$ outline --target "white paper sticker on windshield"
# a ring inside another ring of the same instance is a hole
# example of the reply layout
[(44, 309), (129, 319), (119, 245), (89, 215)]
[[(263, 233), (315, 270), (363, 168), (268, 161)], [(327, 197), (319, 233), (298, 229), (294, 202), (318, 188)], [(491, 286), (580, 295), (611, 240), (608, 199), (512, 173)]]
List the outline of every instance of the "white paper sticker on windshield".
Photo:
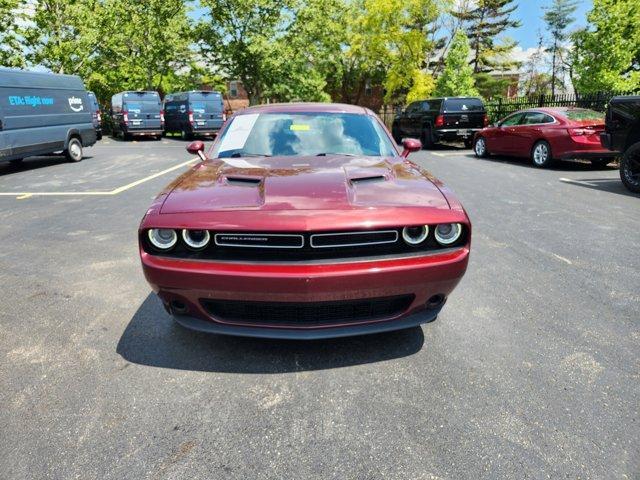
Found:
[(231, 150), (235, 150), (243, 148), (254, 125), (258, 118), (259, 114), (246, 114), (235, 117), (225, 134), (218, 149), (219, 152), (223, 152)]

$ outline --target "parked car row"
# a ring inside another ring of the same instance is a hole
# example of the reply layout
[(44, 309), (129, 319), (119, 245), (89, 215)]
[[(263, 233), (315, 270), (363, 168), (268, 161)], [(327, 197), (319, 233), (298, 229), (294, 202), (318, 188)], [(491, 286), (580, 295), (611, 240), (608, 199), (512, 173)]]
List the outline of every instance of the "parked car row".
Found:
[(400, 144), (404, 137), (419, 138), (425, 148), (430, 148), (441, 141), (463, 141), (467, 148), (472, 147), (476, 156), (482, 158), (493, 154), (529, 158), (536, 167), (545, 168), (560, 159), (589, 159), (594, 166), (603, 167), (622, 154), (620, 165), (620, 175), (625, 186), (631, 191), (640, 192), (640, 97), (636, 96), (613, 97), (609, 104), (605, 120), (605, 114), (592, 110), (574, 107), (534, 108), (515, 112), (490, 126), (486, 110), (481, 98), (465, 97), (433, 98), (410, 103), (393, 121), (391, 131), (395, 141)]
[(183, 139), (190, 139), (196, 136), (213, 136), (219, 131), (225, 120), (225, 116), (222, 96), (219, 92), (209, 91), (193, 91), (168, 94), (162, 103), (159, 93), (154, 91), (126, 91), (115, 94), (111, 101), (111, 112), (114, 136), (121, 136), (125, 139), (129, 139), (135, 136), (150, 136), (158, 139), (166, 133), (179, 133)]

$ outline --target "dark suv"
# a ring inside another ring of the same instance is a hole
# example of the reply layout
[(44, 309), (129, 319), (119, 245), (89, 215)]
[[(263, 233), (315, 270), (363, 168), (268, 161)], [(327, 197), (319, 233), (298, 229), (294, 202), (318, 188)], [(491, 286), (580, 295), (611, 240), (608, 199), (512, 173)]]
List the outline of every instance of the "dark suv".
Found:
[(443, 141), (457, 141), (462, 140), (467, 148), (470, 148), (475, 133), (488, 125), (488, 119), (484, 105), (480, 98), (466, 97), (448, 97), (446, 98), (437, 98), (413, 102), (394, 119), (392, 126), (392, 134), (396, 142), (400, 143), (401, 139), (405, 137), (419, 138), (425, 148), (430, 148), (436, 143)]
[(605, 124), (605, 132), (601, 134), (601, 142), (604, 147), (614, 151), (622, 152), (622, 157), (620, 161), (620, 174), (623, 184), (632, 192), (640, 193), (640, 96), (618, 96), (611, 99), (608, 106)]

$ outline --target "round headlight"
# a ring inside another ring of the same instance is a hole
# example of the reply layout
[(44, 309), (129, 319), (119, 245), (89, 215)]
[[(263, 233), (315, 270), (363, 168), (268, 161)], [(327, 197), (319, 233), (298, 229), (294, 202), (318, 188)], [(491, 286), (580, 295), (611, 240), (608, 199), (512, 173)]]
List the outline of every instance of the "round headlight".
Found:
[(150, 229), (148, 232), (148, 237), (152, 245), (156, 248), (160, 250), (169, 250), (176, 244), (177, 240), (177, 236), (176, 232), (172, 229)]
[(416, 245), (420, 244), (426, 240), (429, 233), (429, 228), (427, 224), (422, 226), (408, 227), (404, 227), (402, 231), (402, 236), (405, 242), (410, 245)]
[(450, 245), (457, 241), (460, 237), (462, 233), (462, 228), (461, 224), (457, 223), (451, 223), (449, 224), (438, 224), (435, 230), (435, 237), (438, 243), (442, 245)]
[(199, 250), (205, 248), (208, 244), (210, 240), (210, 233), (206, 230), (192, 230), (182, 229), (182, 237), (184, 241), (190, 249)]

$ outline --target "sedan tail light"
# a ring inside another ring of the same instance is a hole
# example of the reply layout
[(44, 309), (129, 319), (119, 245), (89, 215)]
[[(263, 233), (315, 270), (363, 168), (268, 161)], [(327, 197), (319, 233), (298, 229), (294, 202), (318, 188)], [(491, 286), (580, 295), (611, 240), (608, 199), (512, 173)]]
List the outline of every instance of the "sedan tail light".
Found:
[(444, 116), (442, 115), (438, 115), (435, 120), (435, 124), (433, 124), (437, 127), (440, 127), (444, 125)]
[(588, 128), (571, 128), (573, 129), (568, 129), (568, 132), (570, 136), (586, 136), (595, 134), (596, 132), (595, 130)]

